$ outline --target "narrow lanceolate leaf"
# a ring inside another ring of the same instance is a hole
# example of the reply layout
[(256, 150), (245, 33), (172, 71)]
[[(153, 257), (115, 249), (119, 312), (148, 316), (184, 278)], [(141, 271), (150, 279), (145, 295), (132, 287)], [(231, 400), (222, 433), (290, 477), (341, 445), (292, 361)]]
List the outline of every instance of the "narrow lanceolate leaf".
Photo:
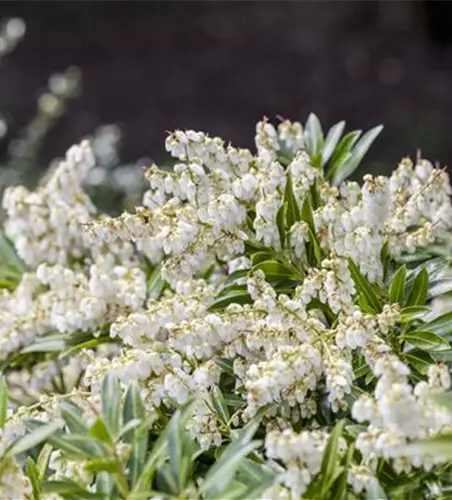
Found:
[(427, 454), (433, 455), (433, 456), (437, 455), (441, 456), (444, 461), (452, 459), (452, 434), (446, 434), (439, 436), (414, 442), (401, 447), (396, 447), (394, 451), (401, 451), (406, 456), (421, 456)]
[(290, 228), (295, 222), (299, 221), (301, 216), (299, 207), (293, 191), (291, 172), (288, 169), (286, 177), (286, 184), (283, 202), (287, 204), (286, 217), (287, 223), (287, 227)]
[(292, 270), (288, 268), (284, 265), (279, 262), (272, 260), (268, 260), (260, 263), (253, 267), (253, 270), (262, 270), (265, 274), (268, 279), (285, 279), (294, 278)]
[(301, 219), (306, 222), (311, 230), (311, 231), (315, 232), (314, 219), (312, 207), (311, 198), (310, 196), (306, 196), (306, 197), (303, 203), (301, 214)]
[(309, 154), (313, 157), (319, 154), (323, 144), (324, 139), (321, 124), (318, 118), (315, 114), (311, 113), (308, 117), (305, 127), (306, 143)]
[(326, 179), (329, 180), (333, 177), (340, 166), (346, 162), (351, 156), (351, 150), (354, 145), (359, 138), (361, 134), (361, 130), (357, 130), (348, 133), (342, 138), (332, 156), (327, 171), (326, 175)]
[(151, 299), (155, 299), (155, 300), (159, 298), (165, 285), (165, 281), (161, 277), (160, 269), (155, 267), (152, 271), (148, 279), (147, 285), (148, 291), (148, 298)]
[(108, 428), (105, 423), (101, 418), (97, 418), (91, 426), (89, 430), (90, 434), (98, 440), (109, 445), (113, 445), (113, 440)]
[(381, 304), (377, 296), (368, 280), (363, 276), (353, 260), (349, 259), (349, 268), (358, 293), (363, 295), (366, 301), (373, 311), (377, 313), (381, 312), (382, 308)]
[(409, 297), (407, 301), (407, 305), (409, 306), (424, 305), (427, 299), (428, 293), (428, 287), (429, 277), (428, 272), (424, 267), (416, 277), (414, 281), (412, 290)]
[(321, 474), (322, 480), (320, 490), (320, 497), (323, 497), (327, 490), (331, 485), (331, 479), (336, 476), (336, 470), (338, 466), (339, 460), (338, 452), (339, 448), (339, 441), (341, 437), (345, 423), (345, 420), (341, 420), (336, 425), (330, 435), (327, 445), (323, 454), (321, 470)]
[(452, 312), (448, 312), (438, 317), (432, 321), (422, 325), (422, 330), (424, 330), (432, 332), (450, 339), (452, 332)]
[(404, 356), (408, 363), (417, 370), (420, 374), (426, 375), (430, 366), (434, 361), (430, 354), (424, 350), (416, 349), (405, 354)]
[(230, 413), (223, 395), (219, 387), (215, 385), (212, 390), (212, 403), (216, 411), (217, 415), (219, 419), (224, 425), (228, 426), (230, 418)]
[(391, 303), (396, 303), (403, 304), (404, 300), (405, 292), (406, 268), (406, 265), (402, 265), (395, 274), (391, 282), (389, 289), (389, 298)]
[(42, 448), (39, 455), (36, 463), (38, 471), (39, 479), (43, 481), (50, 461), (50, 457), (53, 450), (51, 445), (46, 443)]
[(337, 169), (332, 179), (332, 184), (336, 186), (340, 184), (352, 174), (357, 168), (372, 144), (381, 132), (383, 128), (381, 125), (370, 130), (363, 135), (356, 144), (351, 153), (350, 158)]
[(252, 299), (248, 292), (240, 292), (238, 293), (234, 293), (230, 295), (223, 297), (219, 298), (209, 307), (209, 311), (213, 311), (220, 310), (224, 309), (231, 304), (235, 303), (240, 304), (247, 304), (252, 303)]
[(285, 247), (286, 237), (286, 231), (287, 213), (287, 209), (288, 205), (285, 201), (280, 207), (278, 211), (276, 219), (277, 221), (277, 225), (279, 233), (281, 246), (283, 248)]
[(367, 491), (366, 496), (366, 500), (387, 500), (388, 498), (386, 494), (380, 484), (377, 480), (370, 482), (370, 486)]
[(431, 312), (430, 308), (426, 306), (409, 306), (401, 309), (401, 322), (406, 323), (417, 319), (421, 319)]
[(74, 433), (86, 433), (89, 429), (84, 419), (83, 418), (83, 414), (80, 408), (68, 401), (62, 401), (60, 404), (60, 410), (63, 418), (69, 430)]
[(61, 424), (58, 422), (52, 422), (38, 427), (23, 437), (18, 441), (11, 446), (6, 452), (10, 455), (16, 455), (24, 452), (40, 444), (61, 428)]
[(450, 349), (450, 345), (448, 341), (442, 337), (434, 333), (427, 331), (416, 331), (400, 336), (401, 340), (407, 342), (413, 346), (420, 349), (428, 351), (440, 351)]
[(122, 424), (121, 403), (121, 399), (122, 391), (118, 380), (115, 376), (108, 374), (103, 379), (101, 391), (101, 409), (104, 420), (110, 431), (113, 436), (117, 434)]
[(326, 164), (333, 154), (338, 144), (343, 132), (345, 125), (345, 121), (341, 121), (334, 125), (329, 131), (325, 139), (322, 155), (322, 167)]
[(32, 496), (34, 500), (40, 500), (40, 485), (39, 474), (35, 463), (31, 457), (27, 457), (25, 468), (26, 474), (30, 481), (32, 488)]
[(5, 378), (2, 376), (0, 379), (0, 428), (1, 430), (4, 426), (6, 421), (7, 416), (8, 404), (8, 391)]
[[(132, 485), (137, 481), (141, 474), (146, 460), (146, 456), (148, 437), (148, 433), (144, 431), (140, 433), (138, 430), (132, 430), (124, 434), (124, 440), (129, 443), (132, 443), (132, 451), (129, 463), (130, 474)], [(138, 389), (137, 385), (133, 383), (129, 388), (126, 394), (123, 413), (123, 420), (126, 425), (136, 420), (140, 421), (145, 418), (146, 411)]]
[(205, 498), (212, 498), (225, 488), (235, 475), (239, 467), (241, 462), (247, 455), (260, 446), (260, 441), (252, 441), (246, 444), (239, 442), (234, 442), (229, 445), (218, 460), (212, 466), (207, 473), (204, 481), (200, 487), (200, 491), (205, 494)]

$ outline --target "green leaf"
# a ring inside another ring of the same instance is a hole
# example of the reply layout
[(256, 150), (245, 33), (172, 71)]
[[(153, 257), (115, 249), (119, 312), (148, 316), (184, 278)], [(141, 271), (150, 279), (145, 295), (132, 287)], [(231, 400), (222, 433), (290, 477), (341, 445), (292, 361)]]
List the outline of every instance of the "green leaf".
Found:
[(283, 248), (285, 247), (286, 237), (286, 221), (287, 217), (288, 203), (284, 201), (278, 210), (276, 218), (279, 234), (281, 246)]
[(18, 273), (22, 274), (26, 269), (26, 267), (22, 260), (18, 257), (11, 242), (7, 238), (1, 230), (0, 233), (0, 262), (4, 263), (14, 268)]
[(64, 340), (51, 338), (47, 339), (43, 338), (26, 347), (21, 350), (21, 353), (49, 352), (58, 352), (64, 350), (66, 346)]
[(258, 270), (262, 270), (265, 274), (267, 279), (286, 279), (294, 277), (292, 270), (288, 268), (284, 265), (276, 261), (272, 260), (269, 260), (261, 262), (252, 268), (253, 271)]
[(426, 375), (429, 367), (434, 361), (429, 353), (425, 352), (425, 351), (417, 349), (404, 354), (404, 356), (411, 366), (413, 366), (420, 374)]
[(235, 293), (218, 299), (210, 306), (208, 310), (211, 311), (223, 310), (229, 305), (233, 303), (242, 304), (248, 304), (253, 302), (250, 295), (246, 292), (239, 293)]
[(200, 486), (199, 491), (204, 494), (206, 498), (213, 498), (220, 492), (225, 489), (228, 484), (233, 478), (239, 468), (242, 461), (247, 455), (260, 446), (260, 441), (254, 441), (244, 444), (239, 441), (230, 444), (226, 447), (223, 453), (217, 461), (211, 466), (206, 475), (204, 481)]
[(341, 121), (334, 125), (329, 131), (326, 137), (322, 154), (322, 166), (324, 166), (332, 156), (341, 137), (345, 126), (345, 121)]
[(452, 312), (448, 312), (438, 317), (430, 322), (426, 323), (422, 325), (422, 330), (430, 331), (439, 335), (446, 337), (446, 338), (452, 334)]
[(157, 300), (160, 296), (162, 292), (165, 285), (165, 281), (161, 277), (161, 273), (159, 268), (154, 268), (150, 274), (147, 283), (148, 299), (152, 299)]
[(306, 196), (303, 203), (301, 215), (301, 219), (307, 223), (312, 232), (316, 233), (315, 232), (314, 220), (312, 206), (311, 202), (311, 198), (308, 194), (308, 196)]
[(309, 241), (307, 245), (307, 253), (309, 262), (313, 267), (320, 266), (323, 259), (322, 255), (322, 251), (316, 236), (314, 232), (309, 228), (308, 235)]
[(157, 440), (148, 456), (142, 472), (139, 478), (135, 483), (133, 488), (131, 497), (134, 498), (134, 495), (149, 491), (153, 478), (157, 470), (167, 456), (168, 428), (165, 428)]
[(405, 456), (421, 456), (425, 454), (440, 455), (445, 460), (452, 460), (452, 434), (444, 434), (439, 436), (410, 443), (402, 447), (396, 447), (395, 451), (401, 450)]
[(229, 426), (230, 414), (226, 402), (222, 393), (218, 386), (214, 386), (212, 390), (212, 397), (211, 395), (212, 402), (217, 414), (217, 416), (224, 425)]
[(370, 130), (363, 135), (356, 144), (352, 151), (351, 155), (335, 172), (332, 179), (332, 183), (334, 186), (338, 186), (356, 170), (370, 147), (382, 130), (384, 128), (380, 125)]
[(117, 460), (110, 458), (95, 458), (97, 459), (92, 459), (87, 462), (85, 466), (86, 470), (97, 473), (103, 471), (112, 473), (116, 473), (120, 472), (120, 466)]
[(361, 273), (356, 265), (353, 260), (349, 259), (349, 268), (358, 293), (362, 294), (365, 298), (367, 302), (374, 312), (378, 313), (382, 311), (381, 305), (371, 285), (365, 277)]
[(366, 500), (387, 500), (388, 498), (380, 484), (376, 479), (375, 479), (370, 482), (369, 487), (367, 491), (366, 498)]
[(62, 427), (59, 422), (50, 422), (52, 423), (45, 424), (35, 429), (14, 443), (12, 445), (6, 452), (10, 455), (15, 455), (20, 454), (40, 444)]
[(6, 423), (8, 406), (8, 390), (5, 378), (3, 375), (0, 379), (0, 429), (2, 429)]
[(413, 287), (407, 301), (407, 305), (409, 306), (424, 305), (427, 299), (429, 277), (428, 272), (424, 267), (416, 277), (414, 281)]
[(329, 180), (333, 177), (336, 172), (351, 156), (351, 150), (354, 145), (359, 138), (361, 134), (361, 130), (356, 130), (346, 134), (341, 140), (333, 154), (329, 163), (329, 167), (326, 173), (326, 179)]
[[(235, 271), (228, 275), (227, 280), (226, 278), (225, 284), (233, 282), (241, 278), (243, 278), (247, 276), (250, 270), (251, 269), (241, 269)], [(267, 259), (262, 259), (265, 260)]]
[(290, 229), (295, 222), (299, 221), (301, 216), (299, 207), (293, 191), (291, 172), (289, 168), (286, 173), (286, 184), (284, 196), (283, 203), (287, 203), (286, 217), (287, 223), (287, 228)]
[(113, 440), (111, 435), (105, 423), (101, 418), (97, 418), (91, 426), (89, 430), (90, 434), (100, 441), (110, 446), (113, 446)]
[(406, 323), (414, 320), (423, 318), (427, 314), (431, 313), (431, 308), (424, 306), (410, 306), (401, 309), (401, 322)]
[(40, 500), (40, 485), (39, 474), (35, 463), (31, 457), (27, 457), (26, 462), (25, 468), (26, 474), (30, 480), (32, 488), (32, 496), (34, 500)]
[(395, 274), (391, 282), (389, 289), (389, 298), (391, 303), (396, 303), (403, 304), (405, 295), (406, 265), (402, 265)]
[(322, 129), (321, 124), (318, 118), (314, 113), (310, 113), (307, 120), (305, 127), (305, 141), (309, 154), (313, 157), (319, 154), (323, 145), (324, 138)]
[(111, 434), (115, 437), (118, 432), (122, 424), (121, 403), (121, 399), (122, 391), (118, 380), (116, 376), (109, 374), (103, 378), (101, 393), (101, 409), (104, 420)]
[(339, 441), (342, 435), (345, 424), (345, 420), (340, 420), (335, 426), (331, 433), (322, 458), (321, 475), (320, 497), (323, 497), (328, 489), (331, 485), (331, 479), (336, 476), (336, 472), (339, 462), (339, 457), (338, 453), (339, 449)]
[(442, 337), (434, 333), (427, 331), (422, 331), (416, 330), (416, 331), (405, 334), (400, 337), (400, 339), (420, 349), (428, 351), (440, 351), (450, 349), (450, 345), (448, 341)]
[(48, 466), (50, 461), (50, 457), (53, 450), (52, 446), (50, 444), (46, 443), (42, 448), (38, 457), (37, 462), (38, 476), (40, 480), (43, 480), (46, 474)]
[(271, 259), (271, 255), (268, 252), (264, 251), (260, 251), (253, 254), (251, 260), (252, 260), (252, 264), (253, 266), (256, 265), (261, 262)]
[(69, 500), (105, 500), (105, 495), (103, 494), (93, 493), (83, 488), (72, 480), (66, 479), (60, 479), (62, 480), (49, 481), (42, 483), (42, 491), (46, 493), (55, 493)]
[(59, 403), (62, 416), (69, 430), (74, 433), (85, 433), (89, 432), (89, 428), (83, 419), (83, 415), (81, 409), (74, 404), (69, 401), (63, 401)]

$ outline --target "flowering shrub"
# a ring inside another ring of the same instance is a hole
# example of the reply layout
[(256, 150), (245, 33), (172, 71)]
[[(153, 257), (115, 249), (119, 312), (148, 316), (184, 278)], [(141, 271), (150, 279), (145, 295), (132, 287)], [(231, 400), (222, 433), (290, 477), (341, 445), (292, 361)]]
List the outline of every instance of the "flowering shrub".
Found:
[(0, 365), (4, 375), (0, 391), (0, 498), (201, 499), (273, 499), (446, 498), (451, 486), (452, 405), (449, 398), (452, 325), (452, 312), (448, 312), (448, 294), (452, 289), (449, 252), (452, 226), (451, 189), (447, 173), (423, 159), (404, 159), (389, 177), (365, 175), (362, 185), (346, 180), (356, 169), (382, 128), (343, 135), (344, 122), (334, 125), (325, 136), (317, 118), (311, 114), (305, 126), (284, 120), (276, 128), (265, 119), (256, 125), (256, 154), (200, 132), (178, 130), (167, 137), (166, 148), (177, 161), (172, 172), (153, 166), (144, 174), (150, 186), (137, 210), (114, 218), (98, 213), (82, 186), (97, 162), (88, 141), (74, 147), (36, 190), (8, 187), (2, 202), (6, 213), (0, 272)]

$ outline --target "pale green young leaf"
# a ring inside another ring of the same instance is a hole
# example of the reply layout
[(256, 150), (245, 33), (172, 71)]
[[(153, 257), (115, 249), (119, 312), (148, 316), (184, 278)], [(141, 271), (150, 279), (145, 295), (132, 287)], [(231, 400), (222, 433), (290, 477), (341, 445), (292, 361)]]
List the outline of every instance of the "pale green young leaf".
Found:
[(380, 125), (368, 131), (361, 137), (352, 150), (351, 155), (346, 162), (343, 163), (335, 172), (332, 179), (332, 183), (334, 186), (338, 186), (354, 172), (359, 165), (372, 144), (384, 128)]
[(117, 377), (107, 373), (102, 382), (101, 393), (101, 409), (104, 420), (112, 436), (115, 436), (119, 431), (122, 424), (121, 401), (122, 391)]
[(342, 138), (335, 150), (328, 165), (326, 173), (326, 179), (329, 180), (333, 177), (336, 172), (351, 156), (351, 150), (354, 145), (359, 138), (361, 134), (361, 130), (357, 130), (348, 133)]
[[(89, 433), (94, 437), (100, 441), (107, 444), (109, 446), (113, 446), (114, 441), (110, 432), (102, 418), (97, 418), (94, 422), (89, 429)], [(72, 438), (75, 436), (71, 436)]]
[(323, 146), (324, 139), (322, 127), (320, 122), (318, 118), (314, 113), (310, 113), (308, 117), (307, 121), (305, 125), (305, 141), (309, 154), (313, 157), (317, 156), (320, 153)]
[(36, 465), (37, 465), (39, 480), (43, 480), (45, 477), (50, 460), (51, 454), (53, 450), (52, 446), (46, 442), (42, 448), (37, 459)]
[(333, 154), (338, 144), (343, 132), (345, 125), (345, 121), (341, 121), (336, 124), (329, 130), (325, 139), (322, 154), (322, 167), (326, 164)]
[(161, 277), (161, 273), (159, 268), (154, 268), (150, 274), (148, 278), (147, 284), (148, 294), (148, 299), (152, 299), (157, 300), (160, 296), (162, 292), (165, 285), (165, 281)]
[(61, 428), (61, 423), (57, 422), (50, 422), (50, 423), (42, 425), (36, 428), (32, 431), (21, 438), (10, 447), (6, 452), (10, 455), (15, 455), (20, 454), (38, 445), (47, 440), (54, 433)]

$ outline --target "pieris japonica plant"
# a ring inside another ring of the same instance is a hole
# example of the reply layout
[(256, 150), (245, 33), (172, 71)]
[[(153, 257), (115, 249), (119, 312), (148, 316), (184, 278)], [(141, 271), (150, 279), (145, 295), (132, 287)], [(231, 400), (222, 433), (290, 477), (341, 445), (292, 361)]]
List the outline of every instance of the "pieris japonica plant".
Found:
[(452, 399), (449, 395), (452, 328), (450, 253), (452, 228), (451, 189), (447, 172), (420, 158), (403, 160), (389, 177), (365, 175), (362, 183), (347, 180), (360, 164), (382, 127), (343, 134), (345, 123), (340, 121), (325, 134), (315, 114), (305, 123), (283, 121), (275, 127), (265, 119), (256, 125), (256, 152), (239, 149), (201, 132), (179, 130), (167, 136), (166, 149), (176, 159), (172, 172), (153, 165), (144, 174), (150, 186), (138, 208), (114, 218), (99, 213), (82, 186), (97, 162), (88, 141), (74, 147), (33, 192), (21, 186), (7, 188), (3, 200), (5, 216), (0, 275), (0, 365), (3, 375), (0, 392), (0, 498), (194, 499), (397, 499), (446, 498), (452, 490)]

